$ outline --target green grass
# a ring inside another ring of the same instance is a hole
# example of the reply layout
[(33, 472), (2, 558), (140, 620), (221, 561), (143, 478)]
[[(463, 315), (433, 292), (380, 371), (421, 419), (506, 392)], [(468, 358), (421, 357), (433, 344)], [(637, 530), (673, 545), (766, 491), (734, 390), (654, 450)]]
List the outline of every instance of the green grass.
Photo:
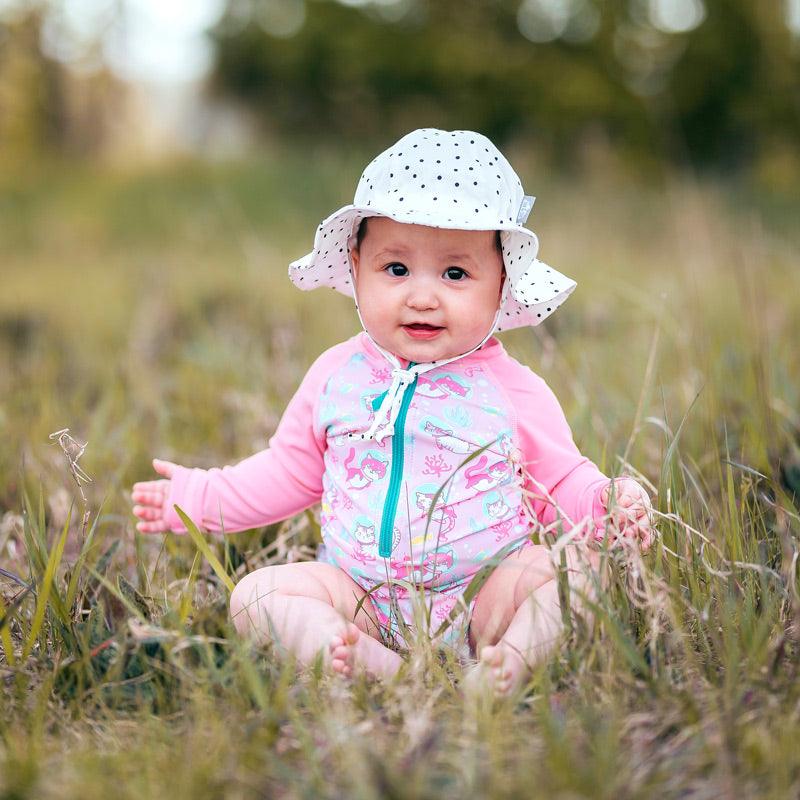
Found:
[[(16, 798), (328, 796), (333, 797), (794, 797), (800, 792), (798, 539), (800, 528), (800, 292), (796, 292), (797, 238), (787, 223), (798, 212), (733, 186), (697, 185), (675, 178), (650, 188), (614, 175), (537, 179), (532, 168), (521, 177), (540, 198), (530, 222), (542, 240), (541, 258), (579, 280), (578, 291), (544, 328), (505, 335), (508, 350), (544, 376), (559, 396), (581, 449), (609, 473), (630, 465), (658, 489), (660, 544), (641, 564), (614, 557), (611, 584), (600, 601), (594, 630), (576, 628), (566, 648), (536, 673), (522, 703), (492, 707), (465, 704), (459, 693), (459, 668), (417, 642), (404, 674), (388, 686), (358, 680), (347, 690), (316, 668), (299, 674), (281, 652), (255, 650), (235, 637), (227, 617), (225, 575), (313, 554), (318, 532), (309, 517), (211, 542), (215, 569), (190, 537), (135, 536), (126, 493), (133, 481), (148, 478), (154, 454), (199, 467), (233, 462), (263, 446), (307, 367), (320, 351), (358, 330), (350, 301), (329, 292), (299, 293), (286, 279), (286, 263), (309, 249), (316, 222), (350, 197), (362, 158), (283, 152), (248, 163), (207, 166), (188, 163), (134, 173), (58, 164), (0, 177), (0, 431), (0, 566), (30, 588), (0, 573), (0, 799)], [(65, 427), (88, 448), (79, 463), (94, 480), (85, 487), (89, 520), (61, 450), (47, 436)]]

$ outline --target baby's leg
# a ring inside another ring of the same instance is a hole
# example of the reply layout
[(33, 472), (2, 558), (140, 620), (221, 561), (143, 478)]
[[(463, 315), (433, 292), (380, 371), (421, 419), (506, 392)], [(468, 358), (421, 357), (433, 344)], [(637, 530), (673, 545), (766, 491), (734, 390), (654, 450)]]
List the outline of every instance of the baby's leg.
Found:
[[(402, 662), (400, 656), (387, 648), (375, 637), (379, 636), (374, 608), (368, 596), (344, 571), (330, 564), (318, 562), (300, 562), (262, 568), (247, 575), (236, 586), (231, 596), (231, 615), (238, 632), (262, 642), (272, 640), (286, 647), (304, 664), (311, 664), (320, 652), (335, 671), (348, 675), (360, 668), (378, 677), (388, 677), (396, 673)], [(360, 598), (365, 598), (360, 611), (355, 611)]]
[[(487, 683), (493, 686), (497, 695), (510, 694), (527, 679), (533, 666), (548, 657), (557, 646), (564, 630), (556, 574), (548, 548), (541, 546), (528, 546), (513, 553), (500, 563), (477, 595), (470, 628), (470, 641), (479, 657), (479, 664), (468, 676), (468, 686)], [(581, 598), (595, 596), (600, 555), (597, 551), (572, 546), (565, 549), (572, 609), (581, 612), (588, 621), (590, 616)]]

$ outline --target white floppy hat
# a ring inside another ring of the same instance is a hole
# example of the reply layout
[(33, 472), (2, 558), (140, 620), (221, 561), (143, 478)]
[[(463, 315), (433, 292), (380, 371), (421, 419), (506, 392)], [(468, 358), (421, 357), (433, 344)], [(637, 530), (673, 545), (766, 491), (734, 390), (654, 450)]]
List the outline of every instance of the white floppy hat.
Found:
[(434, 227), (469, 230), (499, 230), (507, 279), (495, 329), (499, 331), (539, 323), (559, 307), (576, 286), (575, 282), (538, 259), (538, 237), (524, 225), (535, 198), (525, 195), (519, 178), (506, 159), (487, 137), (471, 131), (445, 131), (429, 128), (412, 131), (374, 159), (365, 169), (357, 186), (353, 203), (340, 208), (317, 226), (313, 251), (290, 264), (289, 275), (296, 287), (306, 290), (327, 286), (353, 297), (350, 254), (361, 219), (371, 216), (385, 216), (402, 223), (412, 223)]

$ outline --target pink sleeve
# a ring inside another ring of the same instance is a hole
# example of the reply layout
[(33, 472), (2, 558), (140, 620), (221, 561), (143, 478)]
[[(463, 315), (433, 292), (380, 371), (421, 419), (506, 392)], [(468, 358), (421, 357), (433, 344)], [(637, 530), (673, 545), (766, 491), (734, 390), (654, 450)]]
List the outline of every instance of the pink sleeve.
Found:
[(206, 470), (179, 467), (171, 479), (170, 491), (164, 506), (164, 517), (173, 532), (186, 532), (185, 527), (173, 508), (176, 504), (203, 530), (233, 532), (270, 524), (291, 516), (321, 500), (324, 467), (325, 431), (316, 425), (318, 405), (328, 379), (349, 352), (351, 340), (326, 351), (312, 365), (284, 413), (268, 448), (253, 455), (234, 465)]
[(526, 488), (531, 494), (532, 506), (538, 520), (546, 526), (560, 517), (565, 520), (565, 529), (580, 524), (586, 525), (588, 534), (594, 538), (603, 538), (605, 509), (600, 497), (602, 490), (611, 480), (600, 471), (592, 461), (582, 455), (574, 443), (571, 431), (559, 402), (544, 380), (527, 368), (509, 358), (507, 367), (496, 371), (515, 408), (523, 460), (526, 472)]

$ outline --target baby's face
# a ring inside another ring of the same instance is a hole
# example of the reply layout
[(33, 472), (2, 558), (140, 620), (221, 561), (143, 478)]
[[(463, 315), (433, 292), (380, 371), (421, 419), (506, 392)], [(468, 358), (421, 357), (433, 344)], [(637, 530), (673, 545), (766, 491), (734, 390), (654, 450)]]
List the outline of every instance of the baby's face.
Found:
[(504, 276), (502, 256), (495, 247), (495, 231), (466, 231), (400, 223), (385, 217), (370, 217), (368, 231), (359, 248), (351, 251), (357, 296), (364, 324), (375, 341), (385, 349), (409, 361), (420, 362), (436, 361), (463, 354), (479, 344), (489, 331), (499, 305)]

